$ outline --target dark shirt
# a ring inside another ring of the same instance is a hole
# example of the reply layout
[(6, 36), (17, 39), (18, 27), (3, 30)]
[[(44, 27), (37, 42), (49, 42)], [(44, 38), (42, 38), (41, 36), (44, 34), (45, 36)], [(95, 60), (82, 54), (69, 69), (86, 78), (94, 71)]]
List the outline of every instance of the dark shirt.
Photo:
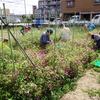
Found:
[(48, 36), (46, 32), (42, 33), (42, 34), (40, 38), (40, 42), (43, 43), (49, 44), (51, 40), (49, 36)]
[(23, 30), (24, 31), (26, 29), (30, 29), (30, 28), (26, 26), (22, 28), (21, 31)]
[(98, 34), (94, 34), (91, 36), (92, 40), (93, 38), (95, 42), (99, 40), (100, 39), (100, 35)]

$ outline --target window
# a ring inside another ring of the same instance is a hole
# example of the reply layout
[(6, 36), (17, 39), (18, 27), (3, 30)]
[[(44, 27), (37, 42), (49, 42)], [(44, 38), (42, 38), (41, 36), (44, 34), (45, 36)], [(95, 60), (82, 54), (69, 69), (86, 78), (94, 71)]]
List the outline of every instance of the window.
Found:
[(98, 4), (99, 2), (100, 4), (100, 0), (94, 0), (94, 3)]
[(95, 16), (94, 20), (95, 19), (98, 19), (100, 16)]
[(76, 1), (72, 0), (67, 0), (66, 3), (66, 5), (67, 7), (74, 6), (74, 2)]
[(73, 19), (79, 19), (78, 15), (77, 17), (73, 17), (69, 18), (72, 20)]

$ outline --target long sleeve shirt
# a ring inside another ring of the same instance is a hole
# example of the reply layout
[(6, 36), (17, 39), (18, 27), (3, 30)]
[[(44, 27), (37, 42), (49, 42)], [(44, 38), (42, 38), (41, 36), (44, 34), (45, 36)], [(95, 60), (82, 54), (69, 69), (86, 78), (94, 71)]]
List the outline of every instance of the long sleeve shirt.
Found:
[(49, 44), (50, 42), (51, 41), (52, 41), (49, 36), (48, 36), (46, 32), (42, 33), (42, 34), (40, 38), (40, 42), (43, 43)]
[(64, 27), (61, 31), (60, 35), (62, 39), (62, 41), (66, 41), (70, 39), (71, 33), (70, 29), (68, 27)]
[(95, 42), (99, 40), (100, 40), (100, 35), (98, 34), (94, 34), (91, 36), (92, 40), (93, 38)]
[[(7, 46), (4, 42), (3, 45), (4, 50), (8, 50), (9, 51), (10, 50), (9, 46)], [(0, 42), (0, 51), (2, 48), (2, 42)]]

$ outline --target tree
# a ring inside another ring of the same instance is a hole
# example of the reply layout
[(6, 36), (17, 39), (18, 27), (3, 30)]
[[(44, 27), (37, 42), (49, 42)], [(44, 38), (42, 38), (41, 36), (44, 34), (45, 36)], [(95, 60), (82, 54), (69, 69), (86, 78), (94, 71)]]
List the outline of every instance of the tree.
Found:
[(34, 14), (31, 14), (30, 17), (32, 19), (34, 19)]
[(26, 18), (26, 15), (22, 15), (21, 18), (24, 19)]

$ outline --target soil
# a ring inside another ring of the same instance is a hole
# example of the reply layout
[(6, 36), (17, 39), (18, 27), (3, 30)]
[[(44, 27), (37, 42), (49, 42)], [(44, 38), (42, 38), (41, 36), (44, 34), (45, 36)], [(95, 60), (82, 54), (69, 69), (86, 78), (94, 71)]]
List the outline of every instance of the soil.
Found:
[(84, 75), (84, 76), (81, 77), (77, 82), (77, 88), (75, 90), (68, 93), (63, 96), (60, 100), (100, 100), (100, 97), (98, 95), (90, 97), (86, 91), (85, 93), (86, 90), (91, 89), (96, 89), (96, 90), (100, 89), (100, 83), (98, 83), (98, 77), (100, 74), (100, 73), (96, 72), (92, 70), (88, 70)]

